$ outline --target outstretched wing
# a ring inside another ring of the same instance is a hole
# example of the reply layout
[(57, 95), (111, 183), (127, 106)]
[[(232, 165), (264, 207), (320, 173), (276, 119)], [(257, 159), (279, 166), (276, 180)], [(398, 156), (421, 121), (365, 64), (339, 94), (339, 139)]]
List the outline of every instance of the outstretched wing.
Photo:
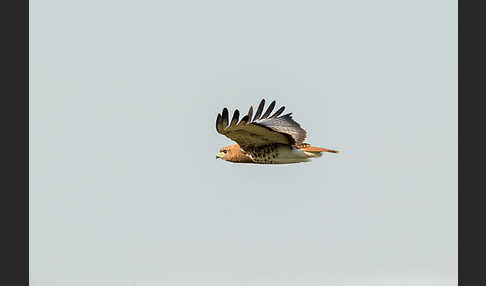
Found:
[(293, 120), (290, 113), (280, 116), (283, 112), (285, 108), (283, 106), (270, 116), (275, 106), (275, 100), (271, 103), (263, 115), (262, 114), (265, 102), (264, 98), (260, 103), (253, 119), (251, 118), (253, 114), (253, 107), (251, 106), (247, 114), (239, 122), (239, 111), (235, 110), (230, 122), (228, 108), (224, 108), (221, 114), (218, 114), (216, 121), (216, 129), (218, 133), (222, 134), (238, 143), (243, 149), (247, 146), (259, 146), (273, 143), (277, 143), (291, 145), (303, 143), (306, 138), (306, 132), (297, 122)]

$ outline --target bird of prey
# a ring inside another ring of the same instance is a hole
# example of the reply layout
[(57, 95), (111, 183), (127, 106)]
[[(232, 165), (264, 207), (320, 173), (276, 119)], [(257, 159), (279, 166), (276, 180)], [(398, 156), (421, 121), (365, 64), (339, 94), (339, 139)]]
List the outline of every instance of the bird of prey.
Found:
[(260, 103), (253, 117), (253, 107), (251, 106), (247, 114), (239, 121), (239, 111), (236, 109), (233, 114), (231, 121), (229, 121), (229, 113), (227, 108), (225, 107), (220, 115), (219, 113), (216, 120), (216, 129), (218, 133), (224, 135), (237, 143), (220, 149), (215, 157), (234, 163), (275, 164), (286, 164), (304, 162), (309, 161), (309, 158), (316, 158), (322, 156), (322, 152), (338, 153), (340, 151), (317, 147), (304, 142), (307, 136), (306, 131), (292, 118), (291, 113), (280, 116), (286, 108), (283, 106), (272, 115), (271, 114), (275, 106), (275, 100), (271, 103), (263, 114), (265, 102), (264, 98)]

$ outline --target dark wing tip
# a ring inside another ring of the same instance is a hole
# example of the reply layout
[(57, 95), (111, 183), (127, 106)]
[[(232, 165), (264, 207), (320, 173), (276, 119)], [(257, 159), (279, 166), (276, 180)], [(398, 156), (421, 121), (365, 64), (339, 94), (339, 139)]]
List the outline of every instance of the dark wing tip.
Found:
[(223, 131), (222, 126), (222, 119), (221, 114), (218, 113), (218, 115), (216, 121), (216, 129), (218, 133), (221, 133)]
[(257, 111), (253, 120), (254, 121), (258, 120), (259, 119), (261, 114), (262, 114), (265, 102), (265, 99), (262, 99), (258, 107)]
[(253, 106), (250, 106), (249, 110), (247, 114), (249, 119), (251, 119), (253, 115)]
[(250, 120), (249, 116), (247, 115), (245, 115), (241, 120), (239, 124), (237, 125), (240, 125), (247, 124)]
[(261, 118), (262, 119), (266, 119), (270, 114), (273, 110), (275, 106), (276, 103), (275, 100), (271, 102), (271, 103), (264, 114)]
[(234, 112), (230, 125), (230, 127), (235, 126), (239, 119), (239, 111), (237, 108)]
[(228, 126), (229, 118), (228, 120), (229, 116), (229, 113), (227, 108), (226, 107), (223, 109), (222, 116), (222, 128), (224, 129)]
[(275, 118), (279, 116), (281, 114), (282, 114), (285, 109), (285, 106), (283, 106), (275, 112), (270, 118)]

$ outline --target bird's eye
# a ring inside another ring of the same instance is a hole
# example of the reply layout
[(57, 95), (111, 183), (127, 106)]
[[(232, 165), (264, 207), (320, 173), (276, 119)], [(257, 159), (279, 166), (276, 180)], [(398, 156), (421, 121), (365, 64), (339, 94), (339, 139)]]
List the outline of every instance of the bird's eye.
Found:
[(222, 150), (224, 151), (222, 152), (226, 154), (227, 152), (227, 150)]

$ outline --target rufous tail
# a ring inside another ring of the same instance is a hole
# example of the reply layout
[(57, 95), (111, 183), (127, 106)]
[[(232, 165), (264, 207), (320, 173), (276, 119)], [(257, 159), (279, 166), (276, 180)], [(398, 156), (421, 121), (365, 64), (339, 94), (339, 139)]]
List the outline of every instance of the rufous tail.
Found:
[(338, 150), (334, 150), (330, 149), (317, 147), (311, 146), (310, 145), (310, 144), (305, 143), (300, 146), (296, 146), (303, 151), (308, 152), (326, 152), (335, 153), (339, 153), (339, 151)]

